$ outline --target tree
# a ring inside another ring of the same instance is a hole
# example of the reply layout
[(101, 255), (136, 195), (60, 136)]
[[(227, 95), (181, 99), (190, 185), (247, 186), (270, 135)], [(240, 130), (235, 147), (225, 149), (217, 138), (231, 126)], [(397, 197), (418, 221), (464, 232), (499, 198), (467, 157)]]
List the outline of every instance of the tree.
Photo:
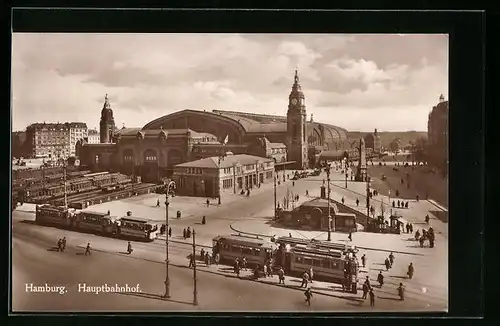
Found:
[(395, 138), (390, 142), (389, 147), (392, 152), (397, 153), (401, 147), (401, 139), (399, 138)]
[(412, 145), (412, 155), (415, 161), (417, 162), (421, 162), (426, 161), (428, 150), (428, 142), (427, 138), (423, 137), (420, 137), (416, 139), (416, 140)]

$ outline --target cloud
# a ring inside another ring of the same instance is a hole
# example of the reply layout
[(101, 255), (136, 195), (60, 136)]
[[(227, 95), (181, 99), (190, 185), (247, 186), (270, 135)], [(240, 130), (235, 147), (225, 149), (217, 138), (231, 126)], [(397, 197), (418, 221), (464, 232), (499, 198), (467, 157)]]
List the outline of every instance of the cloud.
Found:
[(426, 130), (427, 113), (437, 101), (439, 94), (448, 92), (448, 38), (443, 35), (343, 35), (309, 34), (286, 35), (280, 34), (17, 34), (13, 34), (12, 64), (13, 122), (14, 129), (23, 129), (30, 123), (40, 121), (82, 121), (92, 126), (98, 126), (104, 95), (108, 92), (117, 124), (125, 123), (129, 127), (141, 127), (157, 117), (187, 108), (204, 110), (220, 109), (285, 115), (294, 72), (298, 68), (309, 114), (314, 113), (315, 119), (353, 130), (389, 129), (392, 120), (397, 130)]

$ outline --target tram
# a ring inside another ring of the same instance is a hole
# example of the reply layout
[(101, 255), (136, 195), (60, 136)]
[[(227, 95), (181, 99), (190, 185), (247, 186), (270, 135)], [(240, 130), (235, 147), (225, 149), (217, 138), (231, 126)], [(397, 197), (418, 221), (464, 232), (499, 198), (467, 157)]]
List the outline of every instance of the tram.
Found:
[(158, 225), (156, 223), (152, 223), (150, 220), (138, 217), (133, 217), (130, 214), (115, 221), (117, 235), (124, 238), (140, 240), (145, 241), (152, 241), (156, 238), (159, 231)]
[(87, 211), (80, 211), (76, 216), (74, 226), (76, 229), (84, 231), (92, 231), (96, 232), (101, 233), (107, 236), (112, 236), (116, 234), (116, 229), (115, 225), (116, 217), (111, 216), (106, 213)]
[(279, 245), (276, 256), (276, 263), (282, 266), (287, 274), (294, 274), (299, 275), (305, 271), (312, 267), (314, 271), (315, 278), (320, 278), (343, 285), (345, 291), (357, 293), (357, 287), (359, 272), (358, 264), (355, 255), (358, 251), (356, 247), (320, 241), (312, 241), (294, 238), (280, 237), (276, 241)]
[(37, 224), (48, 225), (56, 225), (62, 227), (69, 228), (73, 227), (76, 215), (76, 211), (75, 209), (45, 204), (46, 205), (36, 205), (36, 211), (35, 220)]
[(248, 265), (258, 265), (263, 266), (267, 260), (274, 259), (274, 253), (277, 248), (276, 244), (270, 241), (258, 237), (254, 237), (238, 235), (228, 235), (226, 236), (217, 236), (213, 238), (213, 255), (219, 253), (220, 259), (222, 261), (230, 261), (231, 263), (237, 258), (245, 257)]

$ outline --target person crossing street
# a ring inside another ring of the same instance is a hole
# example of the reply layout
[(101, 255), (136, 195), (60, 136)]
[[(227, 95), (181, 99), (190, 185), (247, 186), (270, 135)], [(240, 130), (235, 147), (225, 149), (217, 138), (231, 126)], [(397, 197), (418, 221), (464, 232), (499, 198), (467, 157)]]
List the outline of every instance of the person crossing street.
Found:
[(305, 292), (304, 293), (306, 297), (305, 302), (307, 302), (310, 307), (311, 304), (311, 299), (313, 296), (311, 289), (312, 288), (307, 288)]
[(90, 255), (91, 255), (91, 251), (90, 242), (89, 242), (86, 247), (85, 252), (85, 256)]

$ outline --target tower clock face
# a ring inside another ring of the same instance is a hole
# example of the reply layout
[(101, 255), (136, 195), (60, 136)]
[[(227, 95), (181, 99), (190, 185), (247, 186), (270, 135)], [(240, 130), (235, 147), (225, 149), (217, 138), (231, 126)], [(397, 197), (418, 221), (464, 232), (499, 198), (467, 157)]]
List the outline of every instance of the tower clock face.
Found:
[(295, 98), (291, 100), (291, 103), (294, 105), (298, 104), (297, 103), (297, 98), (296, 100)]

